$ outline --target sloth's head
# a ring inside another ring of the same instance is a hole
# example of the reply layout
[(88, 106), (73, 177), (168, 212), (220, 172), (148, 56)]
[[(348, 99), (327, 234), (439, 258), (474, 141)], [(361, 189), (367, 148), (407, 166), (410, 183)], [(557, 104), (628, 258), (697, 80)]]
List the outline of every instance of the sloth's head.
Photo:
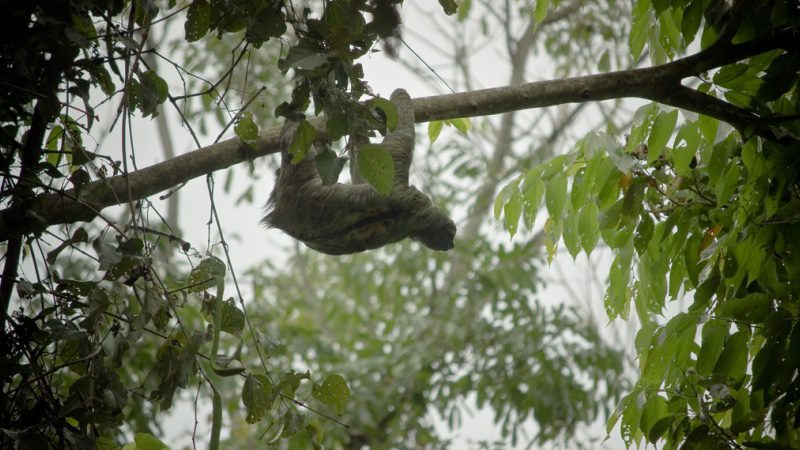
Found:
[(410, 238), (421, 243), (432, 250), (445, 251), (452, 249), (454, 246), (454, 239), (456, 232), (456, 226), (452, 220), (444, 214), (439, 211), (435, 214), (429, 214), (421, 227), (417, 228)]

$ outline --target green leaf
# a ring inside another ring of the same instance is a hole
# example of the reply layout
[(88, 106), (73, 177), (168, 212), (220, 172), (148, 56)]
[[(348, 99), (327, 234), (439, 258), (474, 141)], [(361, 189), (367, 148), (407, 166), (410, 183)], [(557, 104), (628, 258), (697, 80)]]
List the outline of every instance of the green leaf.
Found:
[(737, 63), (722, 67), (713, 77), (713, 83), (720, 85), (725, 85), (729, 82), (738, 78), (747, 73), (749, 66), (743, 63)]
[(246, 112), (241, 115), (239, 122), (234, 126), (234, 131), (237, 136), (243, 140), (250, 141), (257, 139), (258, 135), (259, 129), (253, 120), (253, 116), (251, 112)]
[(222, 316), (221, 331), (229, 333), (238, 337), (241, 337), (241, 333), (244, 328), (245, 322), (245, 316), (243, 311), (237, 307), (232, 297), (222, 303)]
[(279, 382), (275, 390), (280, 392), (289, 397), (294, 397), (296, 391), (299, 386), (301, 381), (305, 379), (310, 379), (310, 372), (296, 372), (292, 369), (287, 371), (282, 374)]
[(151, 22), (158, 14), (159, 9), (156, 2), (148, 2), (140, 1), (135, 9), (135, 23), (143, 28), (149, 28)]
[(398, 121), (398, 115), (396, 106), (389, 100), (381, 97), (374, 97), (366, 103), (380, 109), (386, 117), (386, 125), (388, 130), (392, 131), (396, 128)]
[(139, 257), (125, 255), (119, 261), (111, 265), (110, 265), (103, 278), (107, 280), (116, 280), (124, 276), (128, 276), (143, 269), (143, 259)]
[(677, 121), (678, 114), (678, 110), (675, 109), (669, 112), (660, 111), (655, 119), (648, 141), (648, 156), (647, 154), (648, 163), (655, 162), (662, 153), (673, 131)]
[(327, 63), (328, 57), (317, 49), (300, 47), (291, 47), (285, 58), (279, 61), (279, 68), (284, 71), (292, 68), (311, 71)]
[(335, 141), (348, 134), (350, 125), (347, 115), (343, 112), (338, 110), (327, 112), (326, 127), (330, 140)]
[(130, 238), (122, 241), (119, 245), (119, 249), (121, 253), (125, 255), (138, 256), (142, 256), (144, 248), (144, 243), (141, 239), (137, 238)]
[[(87, 40), (93, 40), (97, 38), (97, 30), (92, 21), (88, 16), (73, 14), (71, 18), (72, 26), (73, 30), (69, 31), (76, 31), (81, 35), (77, 39), (82, 46), (87, 46)], [(75, 35), (69, 34), (70, 38)]]
[(655, 12), (660, 15), (661, 14), (666, 10), (669, 5), (669, 0), (652, 0), (652, 7)]
[(736, 78), (725, 83), (718, 83), (725, 88), (732, 90), (730, 92), (740, 92), (750, 98), (754, 97), (760, 90), (764, 82), (754, 74), (750, 72), (748, 72)]
[(442, 121), (437, 120), (428, 122), (428, 134), (431, 145), (436, 141), (440, 134), (443, 128), (444, 122)]
[(652, 425), (647, 433), (647, 437), (648, 441), (654, 444), (667, 432), (675, 420), (673, 416), (669, 415), (660, 418)]
[(757, 324), (763, 321), (772, 310), (772, 298), (768, 294), (761, 292), (756, 292), (737, 298), (732, 298), (725, 300), (722, 304), (717, 307), (716, 315), (721, 318), (730, 319), (740, 322), (750, 324)]
[(92, 78), (94, 84), (99, 86), (105, 95), (111, 96), (114, 94), (116, 87), (114, 84), (110, 74), (106, 68), (102, 66), (93, 66), (89, 68)]
[(717, 130), (720, 122), (716, 119), (704, 115), (700, 115), (697, 121), (700, 130), (703, 135), (704, 139), (710, 144), (715, 143), (716, 141)]
[(292, 156), (291, 163), (296, 164), (302, 161), (305, 157), (313, 142), (316, 137), (316, 131), (312, 125), (307, 120), (303, 120), (298, 126), (294, 133), (292, 140), (287, 151)]
[(750, 180), (756, 179), (763, 174), (766, 168), (762, 156), (762, 150), (761, 139), (754, 137), (745, 142), (742, 148), (741, 158), (745, 168), (747, 169), (747, 175)]
[(63, 155), (59, 147), (64, 135), (64, 131), (63, 127), (59, 125), (55, 125), (47, 136), (45, 148), (52, 153), (48, 153), (47, 158), (47, 162), (51, 164), (52, 166), (57, 167)]
[(322, 440), (323, 432), (317, 423), (311, 421), (306, 424), (305, 429), (308, 434), (312, 444), (314, 450), (322, 450)]
[(82, 147), (73, 147), (72, 160), (72, 166), (74, 167), (84, 165), (92, 161), (96, 158), (96, 154), (92, 152), (86, 150)]
[(679, 313), (671, 319), (655, 333), (651, 344), (653, 348), (646, 361), (646, 365), (642, 371), (642, 381), (648, 383), (670, 382), (678, 377), (682, 378), (680, 371), (676, 371), (675, 367), (683, 367), (690, 363), (690, 351), (695, 347), (694, 338), (696, 334), (698, 318), (696, 314), (688, 313)]
[(439, 0), (439, 4), (440, 4), (443, 10), (447, 15), (451, 15), (457, 12), (458, 7), (456, 2), (454, 1), (456, 0)]
[(724, 91), (724, 96), (728, 101), (736, 106), (743, 108), (748, 108), (752, 106), (753, 102), (753, 98), (750, 94), (734, 91)]
[[(168, 410), (172, 405), (172, 401), (178, 388), (185, 388), (191, 375), (195, 374), (197, 369), (196, 361), (198, 348), (205, 340), (206, 334), (198, 331), (189, 338), (180, 332), (175, 332), (161, 344), (156, 354), (156, 371), (159, 383), (157, 387), (150, 392), (150, 400), (157, 401), (161, 410)], [(156, 322), (157, 318), (152, 320)]]
[[(765, 248), (774, 238), (769, 228), (762, 228), (756, 238), (753, 242), (751, 247), (742, 249), (742, 253), (740, 256), (738, 247), (745, 244), (741, 241), (734, 251), (741, 265), (747, 272), (747, 285), (758, 278), (764, 269), (766, 261), (768, 257), (767, 252)], [(745, 240), (750, 242), (750, 239)]]
[(111, 304), (111, 299), (108, 294), (108, 291), (98, 286), (94, 286), (89, 292), (87, 296), (89, 307), (85, 319), (80, 324), (81, 328), (88, 330), (94, 329), (97, 324), (97, 322)]
[(134, 441), (136, 445), (136, 450), (169, 450), (169, 447), (157, 438), (149, 433), (136, 433), (134, 436)]
[(614, 204), (617, 200), (619, 189), (619, 181), (622, 174), (618, 171), (613, 159), (609, 157), (604, 159), (598, 168), (595, 177), (593, 189), (598, 197), (600, 209), (607, 208)]
[(169, 92), (167, 83), (152, 70), (148, 70), (139, 77), (142, 88), (147, 94), (143, 95), (142, 110), (145, 116), (149, 115), (156, 116), (156, 107), (161, 104), (167, 99)]
[(699, 283), (700, 268), (699, 259), (699, 252), (698, 250), (703, 239), (703, 234), (697, 233), (690, 236), (686, 243), (684, 251), (684, 260), (687, 271), (688, 280), (691, 284), (691, 287), (696, 287)]
[(305, 423), (305, 416), (299, 413), (293, 408), (288, 408), (282, 419), (283, 421), (283, 430), (280, 436), (285, 438), (293, 435), (301, 429)]
[(599, 226), (601, 231), (607, 230), (611, 230), (616, 228), (620, 220), (621, 213), (623, 200), (619, 200), (610, 207), (605, 209), (601, 211), (599, 219)]
[(581, 210), (579, 220), (579, 234), (582, 246), (587, 255), (591, 254), (597, 243), (599, 238), (599, 209), (595, 202), (589, 202), (589, 204)]
[(651, 395), (647, 400), (643, 409), (640, 421), (640, 428), (648, 437), (648, 441), (654, 443), (660, 436), (663, 429), (651, 434), (651, 431), (656, 423), (667, 417), (669, 415), (667, 401), (659, 395)]
[(538, 175), (538, 170), (535, 176), (531, 176), (533, 170), (526, 175), (524, 188), (525, 190), (523, 195), (524, 199), (524, 218), (526, 226), (532, 230), (535, 223), (535, 219), (543, 198), (545, 190), (545, 185), (543, 180)]
[(650, 243), (655, 228), (655, 224), (649, 214), (644, 214), (641, 219), (636, 229), (634, 236), (634, 245), (638, 254), (642, 255), (645, 251)]
[(700, 141), (700, 133), (696, 123), (692, 122), (683, 125), (678, 132), (675, 141), (675, 145), (672, 154), (675, 172), (680, 176), (684, 176), (690, 172), (691, 161), (695, 157)]
[(631, 393), (623, 400), (628, 400), (625, 404), (622, 415), (622, 420), (620, 427), (623, 440), (626, 444), (626, 448), (631, 448), (635, 437), (637, 442), (638, 442), (637, 432), (640, 421), (641, 414), (640, 405), (637, 401), (637, 397), (636, 393)]
[(348, 158), (338, 157), (336, 153), (330, 149), (325, 149), (316, 156), (315, 163), (317, 171), (324, 185), (330, 185), (336, 183), (343, 168), (347, 161)]
[(590, 196), (590, 190), (592, 186), (592, 180), (589, 179), (589, 174), (587, 174), (589, 167), (581, 169), (573, 176), (571, 187), (570, 196), (570, 206), (576, 211), (583, 207), (589, 200)]
[(542, 164), (539, 166), (541, 173), (541, 179), (548, 180), (557, 175), (564, 177), (565, 168), (569, 166), (577, 158), (577, 153), (571, 151), (570, 153), (559, 155)]
[(509, 233), (511, 238), (513, 238), (517, 230), (519, 220), (522, 210), (523, 199), (522, 195), (518, 189), (512, 189), (510, 199), (505, 205), (503, 209), (505, 220), (505, 226)]
[(720, 282), (719, 270), (712, 270), (706, 279), (700, 282), (695, 291), (695, 305), (703, 305), (709, 303), (712, 297), (718, 289)]
[(218, 280), (225, 277), (226, 269), (226, 265), (221, 259), (212, 256), (201, 261), (191, 272), (185, 283), (189, 292), (199, 292), (216, 286)]
[(752, 366), (752, 380), (753, 378), (752, 388), (753, 392), (764, 389), (769, 389), (773, 383), (776, 377), (783, 370), (775, 370), (781, 366), (786, 353), (798, 353), (796, 352), (786, 352), (783, 342), (779, 342), (773, 339), (769, 339), (761, 348), (753, 359)]
[(741, 174), (741, 170), (739, 166), (735, 164), (730, 164), (714, 186), (714, 191), (717, 201), (717, 207), (721, 206), (727, 203), (736, 189), (739, 187), (740, 178)]
[(674, 57), (676, 52), (684, 49), (681, 38), (681, 32), (678, 28), (678, 24), (675, 23), (675, 18), (672, 11), (666, 10), (659, 13), (658, 16), (659, 28), (660, 32), (658, 36), (661, 44), (671, 60)]
[(744, 376), (748, 361), (750, 333), (746, 329), (735, 333), (728, 339), (713, 369), (713, 373), (716, 374), (728, 376), (735, 380), (741, 380)]
[(325, 379), (321, 385), (314, 384), (312, 391), (312, 396), (327, 405), (334, 407), (338, 415), (343, 415), (344, 407), (351, 395), (350, 390), (345, 380), (341, 375), (335, 374), (330, 374)]
[(607, 435), (609, 435), (610, 437), (611, 432), (614, 428), (619, 420), (620, 416), (621, 416), (621, 412), (617, 409), (610, 415), (607, 421), (606, 426)]
[(643, 204), (644, 194), (646, 186), (645, 182), (638, 180), (634, 180), (628, 189), (623, 198), (621, 213), (621, 217), (627, 221), (630, 222), (634, 221), (640, 214), (643, 209)]
[(577, 212), (570, 212), (565, 215), (563, 223), (562, 237), (566, 248), (573, 258), (575, 260), (581, 249), (581, 245), (579, 235), (579, 216)]
[(334, 1), (327, 4), (323, 18), (324, 25), (327, 25), (328, 36), (327, 37), (332, 47), (339, 48), (346, 46), (351, 42), (360, 38), (364, 31), (365, 21), (364, 17), (355, 7), (349, 7), (348, 2), (342, 1)]
[(153, 71), (149, 70), (139, 75), (137, 80), (132, 78), (128, 87), (128, 104), (131, 109), (139, 109), (145, 118), (149, 116), (155, 117), (158, 112), (158, 106), (164, 102), (167, 98), (169, 93), (167, 83)]
[(268, 410), (274, 398), (273, 393), (273, 385), (267, 376), (263, 374), (249, 374), (245, 380), (241, 396), (243, 405), (246, 407), (247, 411), (246, 421), (251, 424), (258, 422), (265, 414)]
[(558, 219), (549, 216), (544, 225), (545, 239), (545, 244), (548, 264), (551, 264), (555, 255), (562, 229), (562, 222), (559, 217)]
[(545, 18), (547, 14), (550, 4), (550, 0), (536, 0), (536, 3), (534, 13), (534, 18), (537, 23), (541, 23)]
[(555, 176), (546, 183), (545, 203), (547, 207), (549, 215), (556, 219), (560, 219), (567, 201), (567, 178), (563, 173), (559, 176)]
[(394, 181), (395, 173), (394, 161), (388, 151), (380, 145), (376, 144), (367, 144), (358, 148), (356, 155), (356, 162), (359, 174), (379, 193), (383, 195), (390, 195)]
[(469, 131), (472, 127), (472, 124), (469, 118), (456, 118), (448, 120), (448, 123), (452, 124), (462, 135), (467, 136)]
[(494, 202), (493, 209), (495, 220), (499, 220), (500, 216), (503, 211), (503, 207), (509, 200), (511, 196), (513, 191), (518, 189), (519, 181), (520, 183), (519, 177), (506, 185), (502, 188)]
[[(778, 309), (768, 314), (763, 323), (763, 328), (761, 329), (759, 334), (763, 335), (768, 338), (784, 343), (792, 329), (792, 321), (794, 320), (791, 313), (785, 309), (779, 307)], [(790, 357), (789, 359), (796, 359), (796, 357), (794, 358)]]
[(723, 173), (729, 162), (732, 151), (735, 144), (732, 135), (715, 145), (712, 150), (710, 158), (707, 164), (708, 178), (708, 183), (713, 186), (716, 185)]
[(59, 245), (51, 251), (47, 253), (46, 260), (50, 265), (55, 264), (56, 260), (58, 256), (62, 251), (76, 243), (88, 242), (88, 235), (84, 228), (80, 227), (75, 231), (70, 239), (65, 240)]
[(106, 436), (100, 436), (95, 442), (97, 450), (119, 450), (120, 448), (115, 440)]
[(69, 178), (70, 183), (71, 183), (79, 194), (80, 192), (84, 185), (85, 185), (91, 181), (91, 175), (85, 170), (81, 168), (77, 168), (80, 166), (75, 166), (70, 168), (72, 172)]
[(684, 42), (686, 46), (693, 42), (700, 26), (703, 13), (704, 5), (703, 0), (693, 0), (684, 11), (683, 18), (681, 24), (681, 32), (684, 38)]
[(678, 299), (681, 293), (681, 289), (685, 283), (688, 283), (687, 276), (687, 272), (683, 258), (678, 257), (674, 259), (669, 269), (669, 294), (671, 299)]
[(774, 101), (779, 99), (782, 95), (791, 90), (796, 81), (796, 74), (800, 65), (800, 53), (796, 50), (792, 52), (787, 52), (779, 55), (772, 60), (767, 68), (763, 77), (763, 83), (758, 92), (758, 98), (762, 101)]
[[(617, 159), (624, 157), (631, 158), (630, 154), (637, 150), (640, 145), (644, 144), (652, 125), (660, 110), (657, 104), (653, 103), (649, 103), (642, 106), (637, 109), (634, 114), (634, 125), (625, 144), (624, 151), (609, 154)], [(617, 165), (620, 171), (626, 173), (630, 171), (634, 163), (632, 162)]]
[(206, 0), (194, 0), (188, 10), (187, 18), (184, 24), (185, 37), (188, 42), (193, 42), (198, 40), (205, 36), (209, 30), (211, 19), (211, 10), (210, 6)]
[(630, 279), (630, 272), (633, 255), (633, 239), (628, 237), (626, 243), (616, 251), (616, 255), (609, 271), (609, 285), (607, 289), (605, 300), (605, 308), (608, 315), (612, 319), (621, 315), (626, 311), (630, 298), (628, 283)]
[(633, 60), (637, 60), (641, 55), (648, 38), (651, 32), (652, 26), (650, 8), (650, 0), (637, 0), (633, 8), (633, 23), (629, 37), (629, 47)]
[(714, 319), (707, 322), (703, 325), (702, 332), (701, 347), (697, 357), (696, 368), (699, 373), (707, 376), (712, 374), (712, 371), (721, 353), (728, 336), (728, 331), (730, 327), (730, 323), (723, 320)]
[(651, 65), (656, 66), (665, 64), (670, 57), (668, 51), (670, 48), (666, 36), (662, 33), (660, 24), (657, 18), (653, 21), (651, 30), (647, 40), (648, 44), (649, 57)]
[(248, 17), (246, 21), (246, 27), (245, 40), (258, 49), (264, 42), (273, 37), (279, 37), (286, 32), (286, 21), (280, 8), (269, 7), (265, 7), (257, 15)]

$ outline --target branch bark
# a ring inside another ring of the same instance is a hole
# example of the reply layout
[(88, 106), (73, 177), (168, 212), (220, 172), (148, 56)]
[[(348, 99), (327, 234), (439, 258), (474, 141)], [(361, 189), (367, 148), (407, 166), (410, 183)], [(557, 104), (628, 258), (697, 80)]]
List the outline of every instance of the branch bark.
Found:
[[(496, 114), (525, 109), (628, 97), (643, 98), (707, 115), (727, 122), (741, 130), (748, 128), (762, 135), (769, 134), (766, 123), (769, 119), (681, 85), (682, 79), (774, 49), (793, 45), (797, 38), (795, 29), (785, 28), (754, 40), (739, 44), (720, 43), (693, 55), (656, 67), (635, 69), (557, 80), (545, 81), (414, 99), (413, 103), (417, 122)], [(197, 177), (266, 155), (279, 152), (280, 126), (265, 131), (252, 146), (235, 137), (131, 173), (89, 183), (78, 190), (42, 194), (23, 204), (15, 205), (0, 212), (0, 242), (32, 233), (39, 233), (51, 225), (93, 220), (106, 207), (145, 198)], [(321, 138), (325, 133), (324, 124), (320, 119), (311, 119)]]

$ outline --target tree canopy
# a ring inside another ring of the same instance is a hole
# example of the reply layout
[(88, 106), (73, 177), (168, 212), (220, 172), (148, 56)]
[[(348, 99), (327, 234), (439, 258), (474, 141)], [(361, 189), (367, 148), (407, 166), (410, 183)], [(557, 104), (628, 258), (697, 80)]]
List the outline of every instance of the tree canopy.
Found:
[[(459, 430), (465, 403), (491, 410), (505, 444), (597, 445), (591, 436), (577, 437), (600, 419), (630, 447), (649, 442), (663, 448), (800, 449), (800, 157), (800, 7), (792, 0), (636, 0), (633, 4), (598, 0), (441, 1), (431, 20), (448, 21), (463, 92), (413, 99), (417, 123), (428, 122), (429, 151), (423, 153), (421, 177), (446, 207), (462, 208), (456, 253), (431, 255), (410, 242), (346, 258), (330, 258), (296, 247), (242, 271), (218, 214), (213, 173), (245, 162), (251, 167), (247, 188), (237, 201), (246, 203), (268, 162), (258, 158), (279, 151), (280, 119), (307, 121), (292, 146), (299, 160), (317, 136), (351, 147), (391, 123), (392, 104), (373, 93), (361, 62), (377, 50), (397, 58), (414, 24), (402, 22), (402, 0), (340, 0), (313, 2), (242, 0), (33, 1), (8, 4), (3, 20), (0, 122), (0, 240), (3, 244), (0, 447), (164, 449), (164, 417), (181, 406), (195, 410), (191, 446), (303, 448), (438, 448), (456, 445), (441, 430)], [(574, 258), (611, 252), (603, 303), (608, 319), (636, 324), (633, 365), (587, 308), (540, 301), (544, 277), (561, 247)], [(205, 175), (210, 202), (206, 247), (184, 240), (173, 208), (164, 217), (151, 199), (161, 193), (174, 206), (184, 182)], [(476, 89), (469, 73), (468, 29), (485, 38), (500, 34), (510, 71), (508, 86)], [(164, 161), (139, 167), (133, 117), (150, 118), (161, 126)], [(196, 149), (176, 157), (163, 128), (167, 109), (177, 116)], [(555, 79), (528, 82), (532, 54), (551, 57)], [(316, 166), (328, 179), (337, 179), (347, 160), (336, 154)], [(576, 119), (604, 99), (594, 114), (603, 118), (588, 134)], [(561, 115), (541, 113), (533, 125), (519, 125), (522, 114), (562, 105)], [(392, 185), (389, 173), (361, 171), (372, 186)], [(483, 226), (491, 209), (512, 241)], [(624, 111), (622, 98), (646, 100), (631, 116)], [(446, 125), (469, 137), (439, 136)], [(104, 133), (116, 129), (122, 139), (111, 144)], [(105, 208), (124, 205), (117, 219)], [(221, 189), (230, 193), (231, 171)], [(525, 152), (518, 143), (533, 136)]]

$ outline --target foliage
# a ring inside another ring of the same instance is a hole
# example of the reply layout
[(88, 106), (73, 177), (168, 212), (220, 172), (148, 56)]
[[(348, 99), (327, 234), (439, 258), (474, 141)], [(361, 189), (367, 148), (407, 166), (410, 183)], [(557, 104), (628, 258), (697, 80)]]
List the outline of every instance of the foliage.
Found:
[[(560, 240), (572, 256), (593, 251), (601, 241), (615, 252), (608, 273), (605, 309), (611, 319), (637, 317), (640, 327), (635, 340), (640, 376), (633, 390), (623, 398), (608, 424), (609, 430), (618, 424), (626, 444), (658, 443), (666, 449), (747, 448), (787, 449), (800, 447), (800, 401), (797, 397), (800, 335), (798, 238), (800, 234), (800, 167), (796, 155), (800, 134), (800, 56), (795, 45), (767, 51), (694, 80), (698, 91), (726, 99), (730, 104), (771, 118), (769, 132), (760, 132), (756, 120), (737, 130), (709, 117), (647, 103), (639, 109), (625, 142), (603, 132), (592, 132), (578, 142), (573, 151), (534, 168), (507, 185), (495, 204), (495, 216), (504, 218), (504, 225), (513, 237), (521, 219), (529, 229), (535, 226), (538, 210), (543, 203), (549, 215), (543, 226), (551, 259)], [(701, 48), (717, 45), (719, 39), (740, 43), (759, 39), (787, 27), (797, 30), (800, 17), (793, 1), (724, 2), (639, 0), (635, 4), (630, 46), (634, 58), (647, 49), (654, 63), (674, 58), (699, 37)]]
[[(266, 302), (268, 307), (252, 312), (251, 321), (268, 324), (264, 331), (280, 338), (281, 350), (273, 355), (280, 362), (298, 359), (314, 373), (331, 371), (343, 374), (352, 393), (341, 420), (351, 428), (328, 427), (322, 444), (327, 448), (345, 445), (349, 448), (441, 448), (448, 445), (437, 432), (430, 414), (434, 411), (456, 429), (463, 420), (462, 403), (474, 400), (479, 407), (492, 407), (503, 436), (513, 443), (523, 442), (528, 421), (533, 417), (540, 428), (534, 439), (540, 443), (567, 437), (599, 416), (605, 417), (626, 386), (620, 353), (604, 341), (588, 318), (571, 307), (547, 307), (534, 300), (540, 284), (535, 274), (540, 246), (528, 244), (494, 247), (484, 242), (469, 261), (469, 279), (459, 279), (445, 256), (426, 258), (406, 244), (391, 247), (381, 258), (371, 254), (355, 255), (350, 262), (310, 252), (297, 253), (288, 265), (272, 267), (268, 262), (250, 272), (255, 296)], [(246, 446), (248, 442), (231, 440), (228, 445)]]
[[(377, 448), (442, 442), (428, 415), (436, 409), (453, 425), (459, 423), (460, 403), (479, 393), (477, 405), (494, 407), (504, 435), (516, 443), (532, 415), (539, 424), (539, 441), (567, 437), (577, 428), (606, 414), (623, 389), (621, 354), (606, 345), (586, 318), (572, 309), (547, 309), (532, 300), (538, 280), (531, 275), (538, 249), (527, 245), (506, 249), (483, 245), (470, 262), (482, 275), (454, 285), (452, 294), (443, 295), (440, 283), (423, 283), (422, 273), (444, 270), (444, 261), (418, 257), (407, 249), (374, 261), (392, 282), (379, 286), (360, 269), (368, 260), (362, 255), (347, 265), (319, 261), (327, 282), (316, 288), (333, 296), (315, 304), (297, 300), (299, 275), (288, 278), (272, 270), (254, 281), (253, 298), (270, 298), (262, 281), (285, 284), (270, 311), (259, 310), (251, 322), (230, 263), (211, 255), (227, 248), (223, 237), (201, 253), (169, 226), (150, 226), (157, 209), (146, 200), (130, 204), (130, 218), (48, 230), (6, 243), (2, 288), (4, 305), (2, 349), (2, 447), (162, 449), (165, 414), (187, 399), (212, 399), (210, 449), (219, 447), (223, 412), (233, 419), (227, 444), (301, 448), (369, 444)], [(216, 125), (251, 142), (272, 118), (271, 98), (286, 97), (278, 72), (292, 71), (296, 81), (291, 101), (277, 107), (277, 113), (296, 119), (314, 101), (315, 113), (326, 113), (328, 135), (355, 140), (396, 123), (396, 111), (383, 99), (357, 100), (371, 94), (356, 60), (382, 41), (389, 52), (396, 43), (398, 19), (395, 1), (329, 1), (323, 11), (297, 10), (288, 2), (198, 0), (185, 4), (119, 0), (102, 6), (93, 1), (19, 3), (8, 9), (15, 39), (3, 42), (4, 84), (15, 87), (2, 100), (2, 207), (14, 209), (21, 224), (40, 220), (25, 208), (41, 192), (81, 193), (81, 187), (91, 180), (129, 172), (136, 163), (136, 148), (125, 137), (119, 153), (109, 152), (95, 140), (100, 106), (111, 101), (118, 105), (107, 125), (128, 135), (135, 114), (158, 120), (170, 104), (197, 144)], [(368, 148), (356, 158), (367, 168), (363, 175), (379, 187), (392, 181), (381, 164), (381, 152)], [(154, 44), (176, 20), (183, 25), (184, 37), (169, 46), (184, 52), (182, 65), (171, 60)], [(353, 308), (350, 300), (368, 286), (373, 293), (362, 308)], [(399, 293), (416, 282), (424, 288), (409, 302)], [(275, 39), (286, 34), (290, 24), (296, 39), (288, 49)], [(442, 307), (426, 321), (418, 318), (434, 301)], [(341, 168), (341, 158), (328, 155), (333, 180)], [(386, 373), (384, 390), (375, 391), (369, 380)], [(367, 339), (375, 325), (392, 332), (378, 339)], [(320, 320), (298, 323), (291, 315), (298, 312)], [(448, 122), (465, 133), (470, 122), (459, 119)], [(341, 334), (318, 338), (333, 323)], [(544, 395), (527, 395), (537, 386), (549, 386)], [(162, 67), (163, 62), (174, 71), (179, 88)], [(357, 321), (360, 335), (348, 335)], [(450, 344), (430, 353), (441, 340)], [(452, 13), (454, 2), (441, 2)], [(207, 178), (213, 201), (213, 178)], [(237, 424), (247, 428), (243, 439)]]
[[(131, 218), (127, 228), (108, 220), (103, 229), (93, 225), (45, 235), (61, 243), (51, 246), (38, 235), (7, 241), (2, 282), (2, 427), (0, 446), (27, 448), (113, 448), (130, 440), (122, 432), (127, 429), (137, 433), (124, 448), (160, 448), (158, 413), (169, 409), (183, 390), (196, 383), (210, 389), (213, 402), (211, 449), (218, 445), (222, 411), (222, 394), (229, 399), (237, 384), (224, 382), (223, 377), (241, 376), (245, 385), (242, 400), (253, 422), (266, 415), (281, 430), (276, 439), (302, 431), (314, 442), (322, 435), (318, 427), (293, 410), (295, 390), (307, 383), (321, 405), (333, 405), (340, 414), (349, 399), (347, 383), (340, 376), (324, 372), (319, 379), (306, 372), (269, 370), (263, 360), (246, 368), (241, 365), (241, 349), (247, 339), (266, 352), (244, 314), (240, 292), (237, 301), (223, 297), (228, 262), (198, 252), (167, 229), (151, 229), (146, 217), (150, 204), (131, 205)], [(166, 101), (173, 105), (199, 146), (192, 121), (199, 110), (216, 109), (218, 121), (248, 141), (257, 136), (256, 109), (244, 111), (265, 89), (241, 93), (241, 110), (228, 105), (230, 89), (265, 79), (249, 70), (233, 71), (244, 60), (256, 70), (266, 62), (284, 72), (292, 70), (298, 83), (292, 101), (277, 109), (284, 116), (304, 113), (312, 95), (320, 112), (336, 110), (341, 116), (330, 133), (363, 135), (383, 122), (374, 116), (375, 108), (355, 102), (369, 90), (354, 59), (372, 49), (379, 39), (390, 40), (398, 27), (397, 1), (327, 1), (319, 12), (307, 7), (297, 10), (291, 2), (196, 0), (185, 4), (119, 0), (111, 2), (83, 1), (61, 2), (32, 1), (9, 5), (4, 21), (8, 31), (2, 42), (2, 81), (7, 90), (0, 101), (2, 190), (0, 196), (3, 207), (16, 211), (15, 224), (37, 223), (40, 219), (26, 210), (38, 193), (74, 188), (78, 197), (86, 182), (125, 172), (135, 160), (135, 149), (123, 145), (121, 153), (110, 157), (91, 147), (90, 132), (99, 119), (96, 107), (114, 99), (120, 105), (108, 126), (121, 126), (124, 137), (135, 112), (154, 119)], [(148, 39), (176, 19), (183, 23), (185, 41), (199, 41), (209, 34), (241, 40), (230, 68), (214, 83), (203, 78), (211, 73), (210, 56), (232, 47), (207, 41), (206, 54), (188, 54), (189, 70), (161, 56)], [(176, 96), (153, 55), (170, 63), (182, 81), (184, 93)], [(296, 41), (277, 62), (281, 46), (277, 39), (287, 34), (291, 25)], [(184, 263), (158, 264), (179, 252), (186, 256)], [(36, 275), (30, 279), (21, 273), (24, 257)], [(272, 49), (256, 54), (250, 50), (269, 45)], [(198, 118), (199, 132), (205, 131), (205, 119)], [(268, 93), (279, 94), (281, 82)]]

